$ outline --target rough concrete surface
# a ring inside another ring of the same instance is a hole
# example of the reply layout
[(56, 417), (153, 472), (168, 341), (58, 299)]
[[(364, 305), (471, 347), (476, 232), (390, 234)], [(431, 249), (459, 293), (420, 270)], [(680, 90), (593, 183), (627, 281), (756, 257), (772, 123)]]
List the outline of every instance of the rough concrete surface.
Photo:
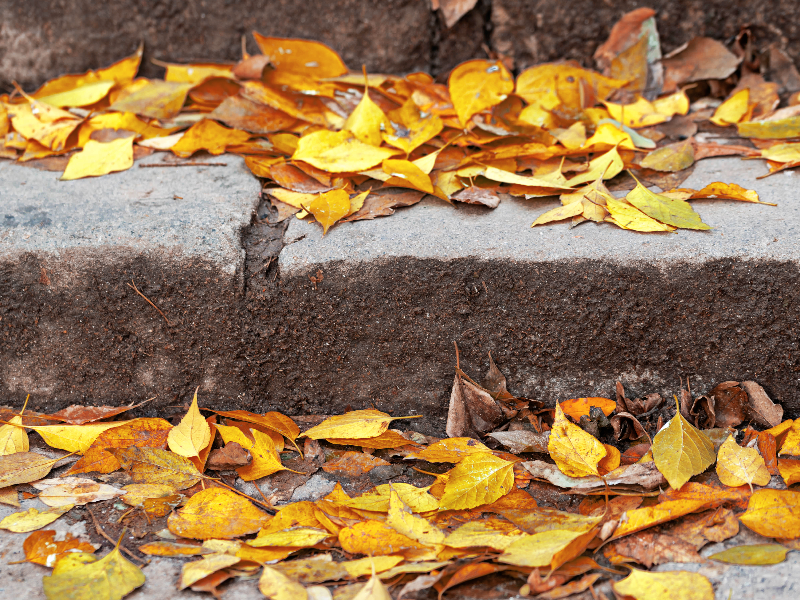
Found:
[[(100, 67), (133, 52), (142, 40), (146, 44), (142, 75), (153, 76), (162, 71), (150, 59), (181, 62), (196, 60), (238, 60), (241, 56), (241, 38), (255, 29), (264, 35), (318, 39), (337, 49), (351, 69), (358, 70), (362, 64), (374, 72), (407, 72), (423, 69), (443, 77), (457, 63), (495, 51), (514, 59), (519, 70), (539, 62), (571, 58), (592, 66), (592, 53), (607, 37), (614, 23), (626, 12), (642, 6), (655, 8), (665, 51), (671, 50), (700, 34), (727, 41), (749, 24), (759, 48), (776, 42), (797, 61), (800, 57), (800, 8), (790, 0), (761, 3), (744, 0), (623, 0), (617, 2), (528, 0), (481, 0), (451, 28), (447, 29), (441, 14), (432, 12), (430, 0), (308, 0), (296, 3), (290, 0), (251, 0), (216, 2), (205, 0), (111, 1), (99, 4), (86, 0), (8, 0), (0, 5), (0, 89), (10, 90), (14, 79), (28, 90), (55, 76)], [(252, 39), (248, 41), (249, 52), (256, 52)]]

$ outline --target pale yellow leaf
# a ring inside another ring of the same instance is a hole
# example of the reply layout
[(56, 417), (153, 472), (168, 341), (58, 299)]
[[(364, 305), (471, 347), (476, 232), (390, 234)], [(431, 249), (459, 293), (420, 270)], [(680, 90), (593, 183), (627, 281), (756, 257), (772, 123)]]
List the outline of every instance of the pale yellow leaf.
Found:
[(629, 597), (638, 600), (672, 600), (678, 598), (682, 600), (714, 600), (714, 591), (711, 583), (706, 577), (700, 574), (687, 571), (665, 572), (650, 572), (633, 569), (628, 577), (612, 584), (614, 591), (622, 597)]
[(692, 476), (702, 473), (716, 461), (713, 442), (705, 434), (694, 427), (682, 416), (679, 410), (669, 423), (656, 434), (653, 440), (652, 449), (654, 460), (658, 469), (665, 477), (672, 488), (679, 490)]
[(764, 486), (770, 483), (771, 477), (764, 460), (756, 448), (741, 448), (735, 441), (734, 437), (730, 435), (720, 448), (717, 458), (716, 470), (721, 482), (725, 485), (732, 487), (736, 487), (747, 484), (752, 489), (753, 484)]
[(35, 508), (31, 508), (25, 511), (10, 514), (0, 521), (0, 529), (5, 529), (17, 533), (21, 533), (33, 531), (41, 528), (53, 522), (65, 513), (72, 509), (74, 505), (69, 504), (46, 510), (41, 512)]
[(73, 180), (88, 177), (101, 176), (113, 172), (127, 170), (133, 165), (133, 136), (121, 138), (105, 143), (92, 140), (87, 141), (82, 151), (75, 154), (71, 157), (61, 178), (63, 180)]
[(199, 411), (197, 400), (197, 389), (190, 407), (186, 414), (178, 425), (169, 431), (167, 439), (170, 450), (178, 455), (186, 457), (198, 457), (201, 451), (209, 444), (211, 435), (210, 427)]

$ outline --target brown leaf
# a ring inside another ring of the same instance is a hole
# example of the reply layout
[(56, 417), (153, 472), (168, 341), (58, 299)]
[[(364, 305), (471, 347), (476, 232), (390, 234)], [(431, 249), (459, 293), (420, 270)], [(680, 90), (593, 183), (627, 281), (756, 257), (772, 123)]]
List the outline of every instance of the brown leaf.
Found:
[(640, 438), (646, 435), (644, 428), (635, 416), (628, 412), (618, 412), (609, 419), (614, 432), (614, 436), (616, 440), (622, 440), (626, 439), (635, 440)]
[(635, 561), (648, 568), (668, 562), (691, 563), (703, 562), (703, 558), (698, 553), (693, 545), (679, 538), (665, 534), (646, 531), (612, 542), (604, 550), (605, 556), (615, 563), (614, 556), (621, 556)]
[(499, 196), (492, 190), (475, 187), (468, 187), (457, 192), (451, 196), (452, 199), (460, 202), (483, 205), (493, 209), (499, 206), (500, 200)]
[(800, 90), (800, 75), (792, 59), (779, 47), (777, 43), (772, 43), (769, 48), (769, 77), (771, 81), (775, 81), (779, 83), (783, 92), (794, 92)]
[(691, 544), (698, 550), (710, 542), (721, 542), (734, 536), (739, 532), (739, 522), (735, 513), (731, 509), (722, 507), (715, 510), (709, 510), (698, 513), (687, 515), (678, 521), (662, 526), (662, 530), (670, 535), (677, 537)]
[(650, 450), (651, 446), (649, 443), (642, 443), (629, 447), (626, 451), (622, 453), (620, 460), (620, 465), (627, 465), (636, 463)]
[(710, 158), (724, 156), (760, 156), (760, 151), (746, 146), (727, 144), (719, 144), (711, 142), (702, 143), (694, 141), (695, 151), (695, 159), (698, 161), (705, 158)]
[(448, 29), (454, 26), (464, 15), (475, 7), (477, 0), (431, 0), (431, 8), (434, 10), (440, 10), (445, 21), (445, 24)]
[(691, 419), (697, 428), (702, 429), (710, 429), (714, 427), (716, 422), (715, 409), (715, 399), (713, 395), (710, 396), (701, 396), (693, 400), (690, 411)]
[(462, 372), (457, 367), (451, 395), (446, 426), (446, 432), (449, 437), (472, 437), (478, 439), (484, 434), (494, 429), (504, 420), (504, 413), (490, 394), (464, 377)]
[(710, 426), (704, 428), (710, 428), (715, 426), (724, 428), (729, 427), (735, 427), (742, 423), (745, 417), (746, 406), (748, 402), (748, 397), (744, 390), (739, 386), (738, 382), (729, 381), (721, 383), (714, 387), (710, 394), (714, 399), (715, 412), (716, 416), (715, 423)]
[(142, 405), (140, 404), (121, 407), (103, 406), (90, 406), (72, 405), (58, 412), (51, 415), (55, 419), (74, 425), (80, 425), (112, 417)]
[(362, 207), (357, 212), (342, 219), (341, 222), (345, 222), (375, 218), (393, 215), (395, 208), (411, 206), (419, 202), (425, 196), (424, 192), (417, 191), (403, 188), (383, 188), (372, 191), (366, 198)]
[(758, 449), (765, 462), (766, 467), (771, 475), (778, 475), (777, 444), (774, 436), (767, 431), (758, 433), (757, 441)]
[(230, 470), (248, 465), (252, 460), (252, 456), (249, 451), (236, 442), (230, 442), (220, 449), (212, 450), (209, 456), (207, 464), (207, 468), (211, 470)]
[(612, 62), (618, 55), (638, 42), (641, 36), (642, 23), (656, 14), (652, 8), (643, 8), (636, 9), (625, 14), (614, 24), (607, 40), (596, 49), (593, 57), (597, 64), (599, 70), (604, 71), (607, 76)]
[(772, 402), (762, 387), (754, 381), (746, 381), (741, 383), (741, 387), (746, 391), (750, 401), (748, 413), (748, 417), (757, 423), (764, 426), (774, 427), (780, 424), (783, 416), (783, 407)]
[(740, 63), (740, 59), (727, 50), (721, 42), (705, 37), (695, 37), (686, 44), (667, 55), (662, 61), (665, 72), (663, 92), (676, 91), (681, 84), (711, 79), (718, 80), (725, 79), (733, 73)]
[(355, 452), (351, 451), (345, 453), (338, 459), (324, 463), (321, 467), (325, 472), (339, 476), (354, 478), (367, 473), (378, 466), (386, 466), (390, 464), (389, 462), (362, 452)]

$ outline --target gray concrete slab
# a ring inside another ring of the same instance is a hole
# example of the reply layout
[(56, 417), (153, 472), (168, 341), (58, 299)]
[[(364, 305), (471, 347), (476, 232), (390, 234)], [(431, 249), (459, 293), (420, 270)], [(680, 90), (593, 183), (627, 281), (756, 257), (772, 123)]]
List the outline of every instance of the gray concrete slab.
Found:
[(390, 218), (360, 221), (333, 228), (324, 238), (319, 225), (296, 219), (292, 220), (286, 234), (287, 241), (295, 241), (280, 254), (280, 265), (284, 276), (308, 272), (334, 260), (353, 265), (400, 257), (443, 260), (473, 257), (484, 260), (503, 260), (532, 262), (593, 260), (598, 259), (626, 264), (648, 263), (665, 266), (681, 261), (698, 262), (724, 258), (800, 261), (800, 246), (796, 243), (800, 228), (800, 176), (793, 171), (786, 171), (762, 180), (757, 180), (768, 171), (762, 161), (744, 161), (735, 157), (702, 160), (682, 186), (699, 189), (712, 182), (736, 183), (757, 190), (763, 202), (778, 203), (777, 207), (722, 200), (692, 201), (703, 220), (712, 227), (711, 231), (680, 230), (671, 234), (641, 234), (622, 230), (612, 225), (587, 223), (571, 230), (564, 222), (530, 228), (537, 216), (561, 204), (556, 199), (520, 199), (506, 195), (495, 210), (463, 204), (454, 207), (432, 197), (409, 209), (400, 209)]

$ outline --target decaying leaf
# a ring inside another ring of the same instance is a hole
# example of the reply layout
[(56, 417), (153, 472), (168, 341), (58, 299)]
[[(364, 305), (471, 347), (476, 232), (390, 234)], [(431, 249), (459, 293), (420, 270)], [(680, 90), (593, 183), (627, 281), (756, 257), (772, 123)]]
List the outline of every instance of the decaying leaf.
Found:
[(68, 505), (80, 505), (114, 498), (124, 495), (124, 491), (109, 485), (96, 482), (90, 479), (73, 477), (68, 477), (57, 479), (43, 479), (31, 484), (40, 491), (38, 499), (47, 505), (53, 507), (58, 507)]
[(203, 476), (189, 459), (161, 449), (131, 447), (108, 449), (119, 461), (124, 469), (129, 472), (135, 482), (167, 485), (179, 490), (195, 485)]

